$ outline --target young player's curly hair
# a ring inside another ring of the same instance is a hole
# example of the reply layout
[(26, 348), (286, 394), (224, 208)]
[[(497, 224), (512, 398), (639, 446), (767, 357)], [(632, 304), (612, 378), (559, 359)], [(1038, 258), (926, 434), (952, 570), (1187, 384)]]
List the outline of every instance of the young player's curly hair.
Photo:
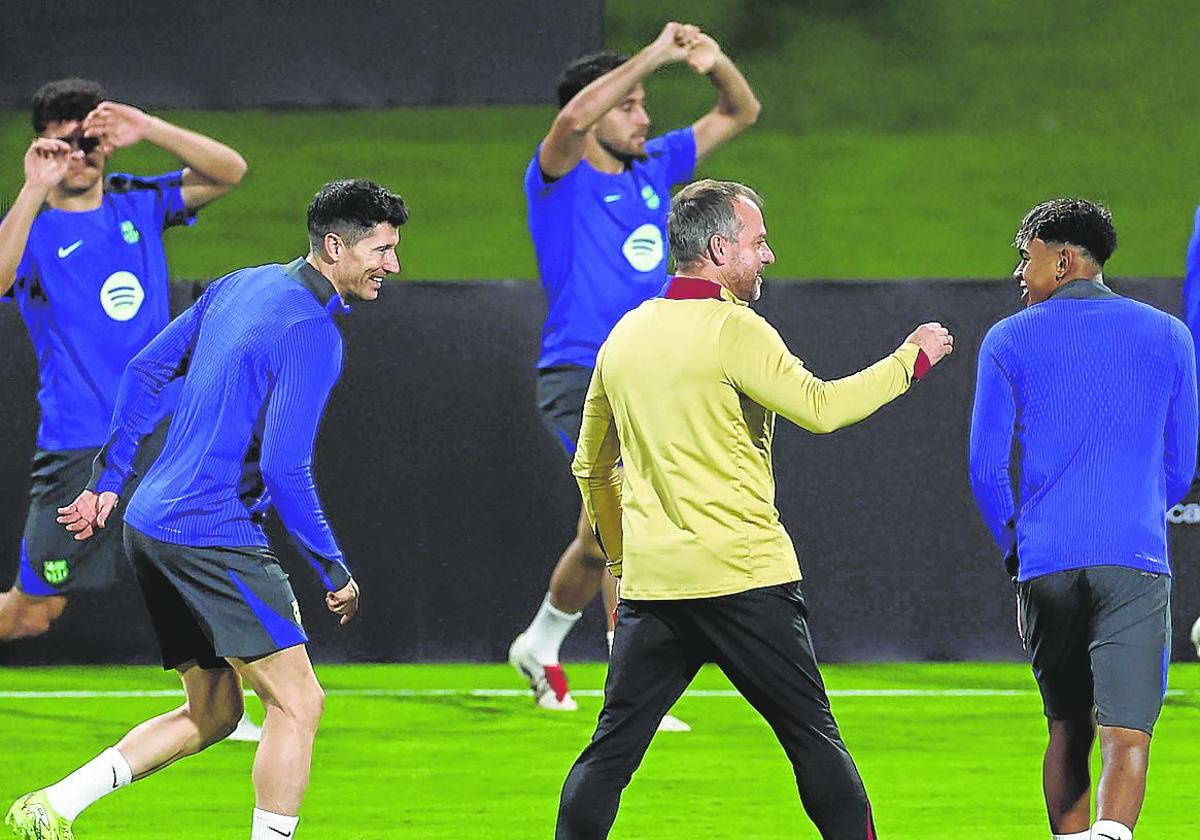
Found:
[(1102, 267), (1115, 251), (1117, 246), (1117, 238), (1110, 210), (1104, 205), (1078, 198), (1056, 198), (1037, 205), (1026, 214), (1014, 239), (1014, 245), (1022, 249), (1034, 238), (1040, 239), (1047, 243), (1068, 244), (1079, 247), (1098, 264)]
[(104, 89), (99, 83), (81, 78), (73, 77), (56, 80), (46, 83), (33, 95), (31, 106), (31, 120), (35, 133), (42, 134), (51, 122), (81, 121), (98, 105), (107, 98)]

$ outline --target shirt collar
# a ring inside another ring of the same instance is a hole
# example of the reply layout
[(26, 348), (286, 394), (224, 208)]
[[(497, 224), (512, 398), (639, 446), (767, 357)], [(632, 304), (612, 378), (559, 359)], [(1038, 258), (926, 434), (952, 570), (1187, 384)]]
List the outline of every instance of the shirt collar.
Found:
[(331, 315), (348, 313), (351, 309), (345, 302), (329, 280), (312, 266), (302, 256), (285, 266), (285, 272), (301, 285), (310, 291)]
[(1050, 294), (1047, 299), (1102, 299), (1120, 297), (1104, 283), (1102, 278), (1077, 278), (1061, 285)]
[(744, 306), (748, 305), (745, 301), (741, 301), (726, 288), (719, 284), (706, 279), (681, 275), (669, 277), (660, 294), (660, 297), (673, 300), (700, 299), (712, 299), (725, 300)]

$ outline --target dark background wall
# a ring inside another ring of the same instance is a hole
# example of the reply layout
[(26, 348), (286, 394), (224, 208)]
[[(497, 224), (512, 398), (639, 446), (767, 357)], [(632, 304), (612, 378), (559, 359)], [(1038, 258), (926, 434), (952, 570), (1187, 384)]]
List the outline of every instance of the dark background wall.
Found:
[(291, 106), (380, 106), (551, 101), (552, 81), (571, 58), (601, 48), (603, 17), (602, 0), (554, 0), (552, 16), (545, 0), (367, 0), (339, 4), (313, 0), (104, 0), (57, 0), (53, 3), (1, 0), (0, 9), (0, 105), (25, 107), (32, 91), (49, 79), (78, 74), (101, 81), (119, 98), (145, 107), (224, 108)]
[[(329, 660), (499, 660), (542, 598), (551, 566), (572, 532), (578, 497), (561, 457), (540, 425), (534, 404), (533, 366), (544, 307), (539, 287), (528, 283), (399, 283), (389, 284), (378, 303), (359, 305), (345, 321), (346, 369), (325, 416), (318, 449), (317, 477), (332, 523), (363, 586), (363, 612), (348, 628), (337, 628), (323, 608), (311, 574), (301, 563), (290, 566), (317, 657)], [(780, 510), (801, 554), (818, 651), (825, 660), (1015, 659), (1022, 655), (1014, 634), (1012, 596), (995, 551), (973, 505), (966, 476), (966, 444), (978, 344), (989, 325), (1018, 306), (1014, 284), (995, 281), (773, 283), (758, 307), (817, 375), (827, 378), (848, 374), (892, 350), (918, 322), (935, 319), (952, 326), (958, 337), (956, 353), (907, 395), (857, 426), (820, 438), (780, 422), (776, 446)], [(24, 514), (35, 422), (35, 362), (15, 306), (0, 306), (0, 397), (6, 413), (0, 459), (0, 580), (12, 580)], [(0, 663), (47, 661), (145, 661), (155, 654), (138, 594), (126, 575), (126, 585), (74, 603), (49, 636), (0, 648)], [(1200, 546), (1200, 526), (1172, 524), (1176, 585), (1176, 654), (1187, 653), (1186, 632), (1200, 606), (1200, 579), (1191, 568)], [(1116, 289), (1172, 312), (1177, 308), (1178, 280), (1115, 280)], [(569, 659), (602, 655), (601, 609), (595, 604), (564, 650)]]

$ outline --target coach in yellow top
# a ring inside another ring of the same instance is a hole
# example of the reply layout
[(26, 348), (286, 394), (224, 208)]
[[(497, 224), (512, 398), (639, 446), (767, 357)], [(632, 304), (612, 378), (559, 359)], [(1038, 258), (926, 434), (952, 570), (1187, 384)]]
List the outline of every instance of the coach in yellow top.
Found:
[(771, 442), (776, 413), (815, 433), (828, 433), (857, 422), (900, 395), (952, 349), (953, 339), (941, 324), (922, 324), (893, 353), (853, 376), (822, 382), (789, 352), (777, 332), (747, 305), (759, 297), (762, 267), (773, 262), (757, 193), (742, 184), (704, 180), (685, 186), (673, 200), (667, 227), (677, 271), (661, 295), (622, 317), (601, 348), (587, 397), (573, 470), (612, 573), (621, 579), (621, 597), (603, 707), (593, 739), (574, 765), (563, 787), (556, 837), (577, 840), (606, 837), (615, 818), (620, 796), (641, 760), (659, 722), (705, 662), (715, 662), (771, 725), (793, 764), (803, 806), (825, 839), (863, 840), (876, 837), (863, 783), (837, 731), (811, 646), (795, 550), (775, 508)]

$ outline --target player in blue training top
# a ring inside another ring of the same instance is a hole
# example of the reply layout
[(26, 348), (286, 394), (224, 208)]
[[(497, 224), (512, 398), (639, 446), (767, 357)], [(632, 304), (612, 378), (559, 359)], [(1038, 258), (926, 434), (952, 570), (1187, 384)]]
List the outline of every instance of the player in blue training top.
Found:
[[(1059, 838), (1130, 840), (1144, 799), (1150, 740), (1164, 698), (1171, 637), (1171, 567), (1167, 556), (1166, 513), (1185, 494), (1196, 470), (1198, 430), (1196, 362), (1191, 336), (1179, 320), (1151, 306), (1116, 295), (1104, 282), (1103, 267), (1117, 245), (1109, 210), (1082, 199), (1055, 199), (1031, 209), (1015, 237), (1021, 258), (1016, 273), (1029, 307), (994, 324), (981, 345), (970, 439), (970, 476), (975, 499), (1016, 583), (1020, 635), (1030, 655), (1050, 727), (1042, 777), (1051, 833)], [(1098, 727), (1103, 762), (1096, 798), (1096, 823), (1091, 823), (1089, 759)], [(1015, 438), (1019, 445), (1018, 495), (1010, 484), (1010, 458)]]
[[(99, 84), (81, 79), (65, 79), (46, 84), (33, 97), (32, 120), (36, 135), (24, 158), (25, 183), (0, 226), (0, 294), (18, 304), (38, 356), (40, 421), (33, 464), (32, 495), (14, 588), (0, 596), (0, 641), (41, 634), (63, 610), (67, 595), (108, 586), (114, 581), (121, 554), (119, 527), (83, 544), (72, 540), (55, 522), (57, 508), (70, 502), (90, 473), (91, 463), (107, 436), (120, 378), (128, 362), (169, 323), (168, 273), (162, 234), (167, 227), (192, 224), (196, 210), (231, 190), (247, 171), (243, 158), (228, 146), (125, 105), (107, 101)], [(145, 140), (174, 155), (184, 164), (181, 170), (146, 178), (122, 174), (103, 175), (112, 151)]]
[[(529, 226), (548, 307), (538, 364), (537, 401), (544, 424), (560, 446), (569, 467), (581, 425), (582, 409), (598, 350), (619, 318), (660, 292), (667, 279), (666, 228), (671, 186), (691, 180), (698, 163), (756, 121), (761, 107), (745, 78), (713, 39), (694, 26), (669, 22), (656, 39), (631, 58), (606, 52), (582, 58), (567, 67), (558, 86), (559, 112), (524, 174)], [(570, 711), (576, 708), (559, 661), (561, 642), (603, 584), (611, 647), (615, 585), (581, 505), (575, 538), (563, 552), (551, 576), (549, 590), (529, 627), (511, 644), (509, 661), (528, 681), (541, 708)], [(718, 92), (715, 107), (689, 127), (647, 140), (650, 123), (642, 81), (661, 66), (683, 62), (709, 79)], [(662, 728), (687, 728), (668, 714)]]
[[(1182, 307), (1184, 319), (1200, 354), (1200, 207), (1197, 207), (1194, 216), (1194, 229), (1188, 244), (1186, 255), (1186, 270), (1182, 290)], [(1190, 638), (1198, 656), (1200, 656), (1200, 618), (1197, 618), (1191, 627)], [(1196, 475), (1190, 495), (1184, 500), (1191, 503), (1187, 507), (1194, 507), (1196, 502), (1200, 500), (1200, 475)], [(1179, 518), (1172, 518), (1172, 522), (1179, 524)]]
[[(180, 708), (138, 725), (116, 744), (53, 786), (18, 799), (7, 818), (25, 840), (67, 836), (78, 813), (105, 794), (225, 738), (243, 713), (243, 678), (268, 708), (255, 763), (252, 840), (293, 839), (309, 774), (312, 746), (324, 699), (305, 647), (307, 638), (291, 586), (268, 545), (260, 522), (271, 506), (326, 586), (326, 606), (346, 624), (357, 610), (359, 592), (323, 513), (312, 472), (314, 441), (327, 398), (342, 369), (342, 339), (333, 317), (347, 310), (344, 300), (376, 300), (385, 276), (400, 271), (395, 249), (408, 213), (402, 198), (369, 181), (336, 181), (324, 186), (307, 209), (310, 254), (289, 264), (240, 269), (220, 279), (130, 362), (121, 384), (110, 436), (96, 461), (96, 479), (58, 518), (78, 539), (88, 539), (107, 525), (129, 478), (139, 442), (153, 429), (163, 389), (178, 377), (184, 380), (163, 450), (128, 503), (123, 534), (160, 645), (164, 666), (179, 671), (188, 698)], [(39, 821), (59, 833), (36, 833)]]

